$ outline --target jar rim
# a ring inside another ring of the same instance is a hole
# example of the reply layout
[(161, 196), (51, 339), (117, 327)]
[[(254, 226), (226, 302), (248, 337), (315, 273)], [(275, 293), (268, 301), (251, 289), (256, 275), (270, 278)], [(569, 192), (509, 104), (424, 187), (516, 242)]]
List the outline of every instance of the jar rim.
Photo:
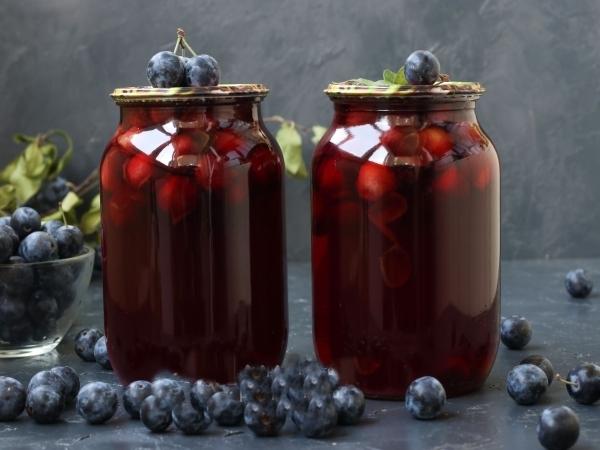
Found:
[(477, 99), (485, 92), (485, 88), (478, 82), (453, 81), (437, 82), (432, 85), (411, 85), (367, 84), (358, 80), (351, 80), (342, 82), (331, 82), (323, 92), (332, 99), (341, 98), (364, 99), (364, 100), (373, 99), (425, 98), (430, 99), (438, 99), (442, 101), (449, 98), (470, 100)]
[(250, 98), (262, 99), (268, 94), (269, 90), (265, 84), (220, 84), (216, 86), (192, 87), (156, 88), (147, 86), (117, 88), (110, 95), (117, 105), (129, 103), (163, 103), (186, 103), (188, 102), (193, 103)]

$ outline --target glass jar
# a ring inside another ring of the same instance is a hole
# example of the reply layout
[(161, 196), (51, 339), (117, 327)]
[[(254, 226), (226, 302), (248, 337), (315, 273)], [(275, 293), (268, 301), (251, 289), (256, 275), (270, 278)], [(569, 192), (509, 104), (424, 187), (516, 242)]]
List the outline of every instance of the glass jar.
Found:
[(359, 86), (347, 82), (331, 84), (326, 92), (334, 102), (335, 112), (332, 124), (315, 150), (312, 173), (312, 251), (314, 336), (317, 355), (324, 364), (333, 365), (340, 373), (343, 382), (359, 385), (368, 396), (378, 398), (402, 398), (408, 385), (418, 377), (428, 375), (438, 378), (451, 396), (473, 391), (483, 384), (494, 362), (499, 339), (499, 225), (499, 162), (493, 145), (479, 125), (474, 110), (475, 102), (484, 91), (478, 83), (445, 82), (434, 86), (411, 87)]
[(216, 87), (164, 89), (140, 88), (118, 89), (112, 95), (121, 110), (121, 121), (106, 149), (101, 163), (102, 241), (105, 327), (112, 366), (121, 380), (150, 379), (159, 372), (167, 371), (189, 377), (231, 382), (246, 364), (277, 365), (283, 360), (287, 339), (287, 317), (283, 166), (281, 151), (264, 126), (260, 112), (260, 103), (268, 91), (264, 85), (221, 85)]

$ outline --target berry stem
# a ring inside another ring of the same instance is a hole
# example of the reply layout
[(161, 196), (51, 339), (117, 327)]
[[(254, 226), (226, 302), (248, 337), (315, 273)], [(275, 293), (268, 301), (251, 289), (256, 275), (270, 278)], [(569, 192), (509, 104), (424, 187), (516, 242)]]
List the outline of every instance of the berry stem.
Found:
[(62, 202), (59, 202), (59, 210), (61, 213), (64, 225), (67, 225), (67, 221), (65, 212), (62, 206)]
[(572, 382), (563, 378), (562, 377), (558, 372), (555, 376), (555, 379), (565, 384), (571, 385), (574, 386), (578, 386), (578, 383), (576, 382)]
[(194, 56), (198, 56), (195, 52), (191, 47), (185, 38), (185, 32), (182, 28), (178, 28), (177, 31), (177, 39), (173, 53), (177, 53), (177, 48), (181, 48), (182, 52), (182, 56), (186, 55), (184, 54), (186, 49), (190, 51), (190, 53)]

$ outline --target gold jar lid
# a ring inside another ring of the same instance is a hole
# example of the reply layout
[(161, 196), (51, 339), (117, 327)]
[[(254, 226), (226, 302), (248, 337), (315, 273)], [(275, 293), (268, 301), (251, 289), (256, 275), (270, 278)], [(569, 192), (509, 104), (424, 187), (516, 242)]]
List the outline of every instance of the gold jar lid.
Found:
[(462, 99), (477, 99), (485, 92), (485, 88), (479, 83), (475, 82), (453, 81), (437, 82), (432, 85), (398, 85), (374, 82), (376, 83), (369, 84), (365, 83), (360, 80), (350, 80), (343, 82), (338, 82), (330, 83), (324, 91), (330, 98), (382, 98), (436, 98), (440, 99), (450, 97), (459, 97)]
[(196, 87), (154, 88), (149, 86), (117, 88), (112, 92), (111, 96), (118, 105), (132, 103), (198, 103), (218, 101), (238, 100), (241, 98), (254, 98), (258, 100), (265, 97), (269, 91), (265, 85), (261, 84), (221, 84), (216, 86)]

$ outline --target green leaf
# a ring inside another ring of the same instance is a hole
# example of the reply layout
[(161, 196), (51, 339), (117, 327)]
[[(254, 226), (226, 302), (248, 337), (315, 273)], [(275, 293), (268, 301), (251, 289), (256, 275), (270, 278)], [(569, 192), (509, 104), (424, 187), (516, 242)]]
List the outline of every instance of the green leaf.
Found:
[(82, 199), (78, 195), (71, 191), (63, 198), (61, 205), (62, 211), (60, 209), (57, 211), (42, 218), (44, 222), (51, 220), (63, 220), (62, 212), (64, 212), (67, 219), (67, 223), (72, 224), (76, 224), (77, 222), (76, 212), (75, 208), (82, 203)]
[(52, 163), (53, 156), (56, 152), (56, 148), (52, 145), (45, 144), (41, 146), (36, 142), (33, 142), (28, 145), (22, 155), (24, 166), (24, 176), (31, 178), (45, 178)]
[(302, 154), (302, 138), (293, 121), (285, 121), (282, 124), (276, 135), (276, 139), (280, 146), (283, 154), (286, 170), (291, 175), (298, 178), (306, 178), (308, 175), (307, 169)]
[(94, 233), (98, 231), (100, 227), (101, 220), (100, 211), (100, 196), (98, 193), (91, 201), (89, 209), (83, 215), (80, 222), (80, 228), (84, 235), (89, 235)]
[(46, 134), (46, 137), (49, 138), (56, 136), (62, 137), (65, 141), (66, 145), (66, 149), (61, 157), (57, 159), (53, 157), (53, 162), (49, 170), (47, 175), (48, 179), (53, 179), (59, 175), (70, 160), (72, 156), (73, 152), (73, 143), (71, 138), (69, 134), (62, 130), (52, 130)]
[(16, 191), (14, 186), (7, 184), (0, 187), (0, 212), (4, 215), (8, 215), (12, 213), (16, 207)]
[(389, 83), (394, 84), (395, 84), (396, 75), (398, 75), (396, 73), (389, 69), (385, 69), (383, 72), (383, 80)]
[(405, 85), (409, 84), (405, 76), (404, 70), (404, 65), (396, 72), (386, 68), (383, 72), (383, 80), (391, 84), (398, 85)]
[(316, 125), (312, 127), (312, 137), (311, 139), (312, 143), (316, 145), (321, 139), (326, 132), (327, 128), (320, 125)]

